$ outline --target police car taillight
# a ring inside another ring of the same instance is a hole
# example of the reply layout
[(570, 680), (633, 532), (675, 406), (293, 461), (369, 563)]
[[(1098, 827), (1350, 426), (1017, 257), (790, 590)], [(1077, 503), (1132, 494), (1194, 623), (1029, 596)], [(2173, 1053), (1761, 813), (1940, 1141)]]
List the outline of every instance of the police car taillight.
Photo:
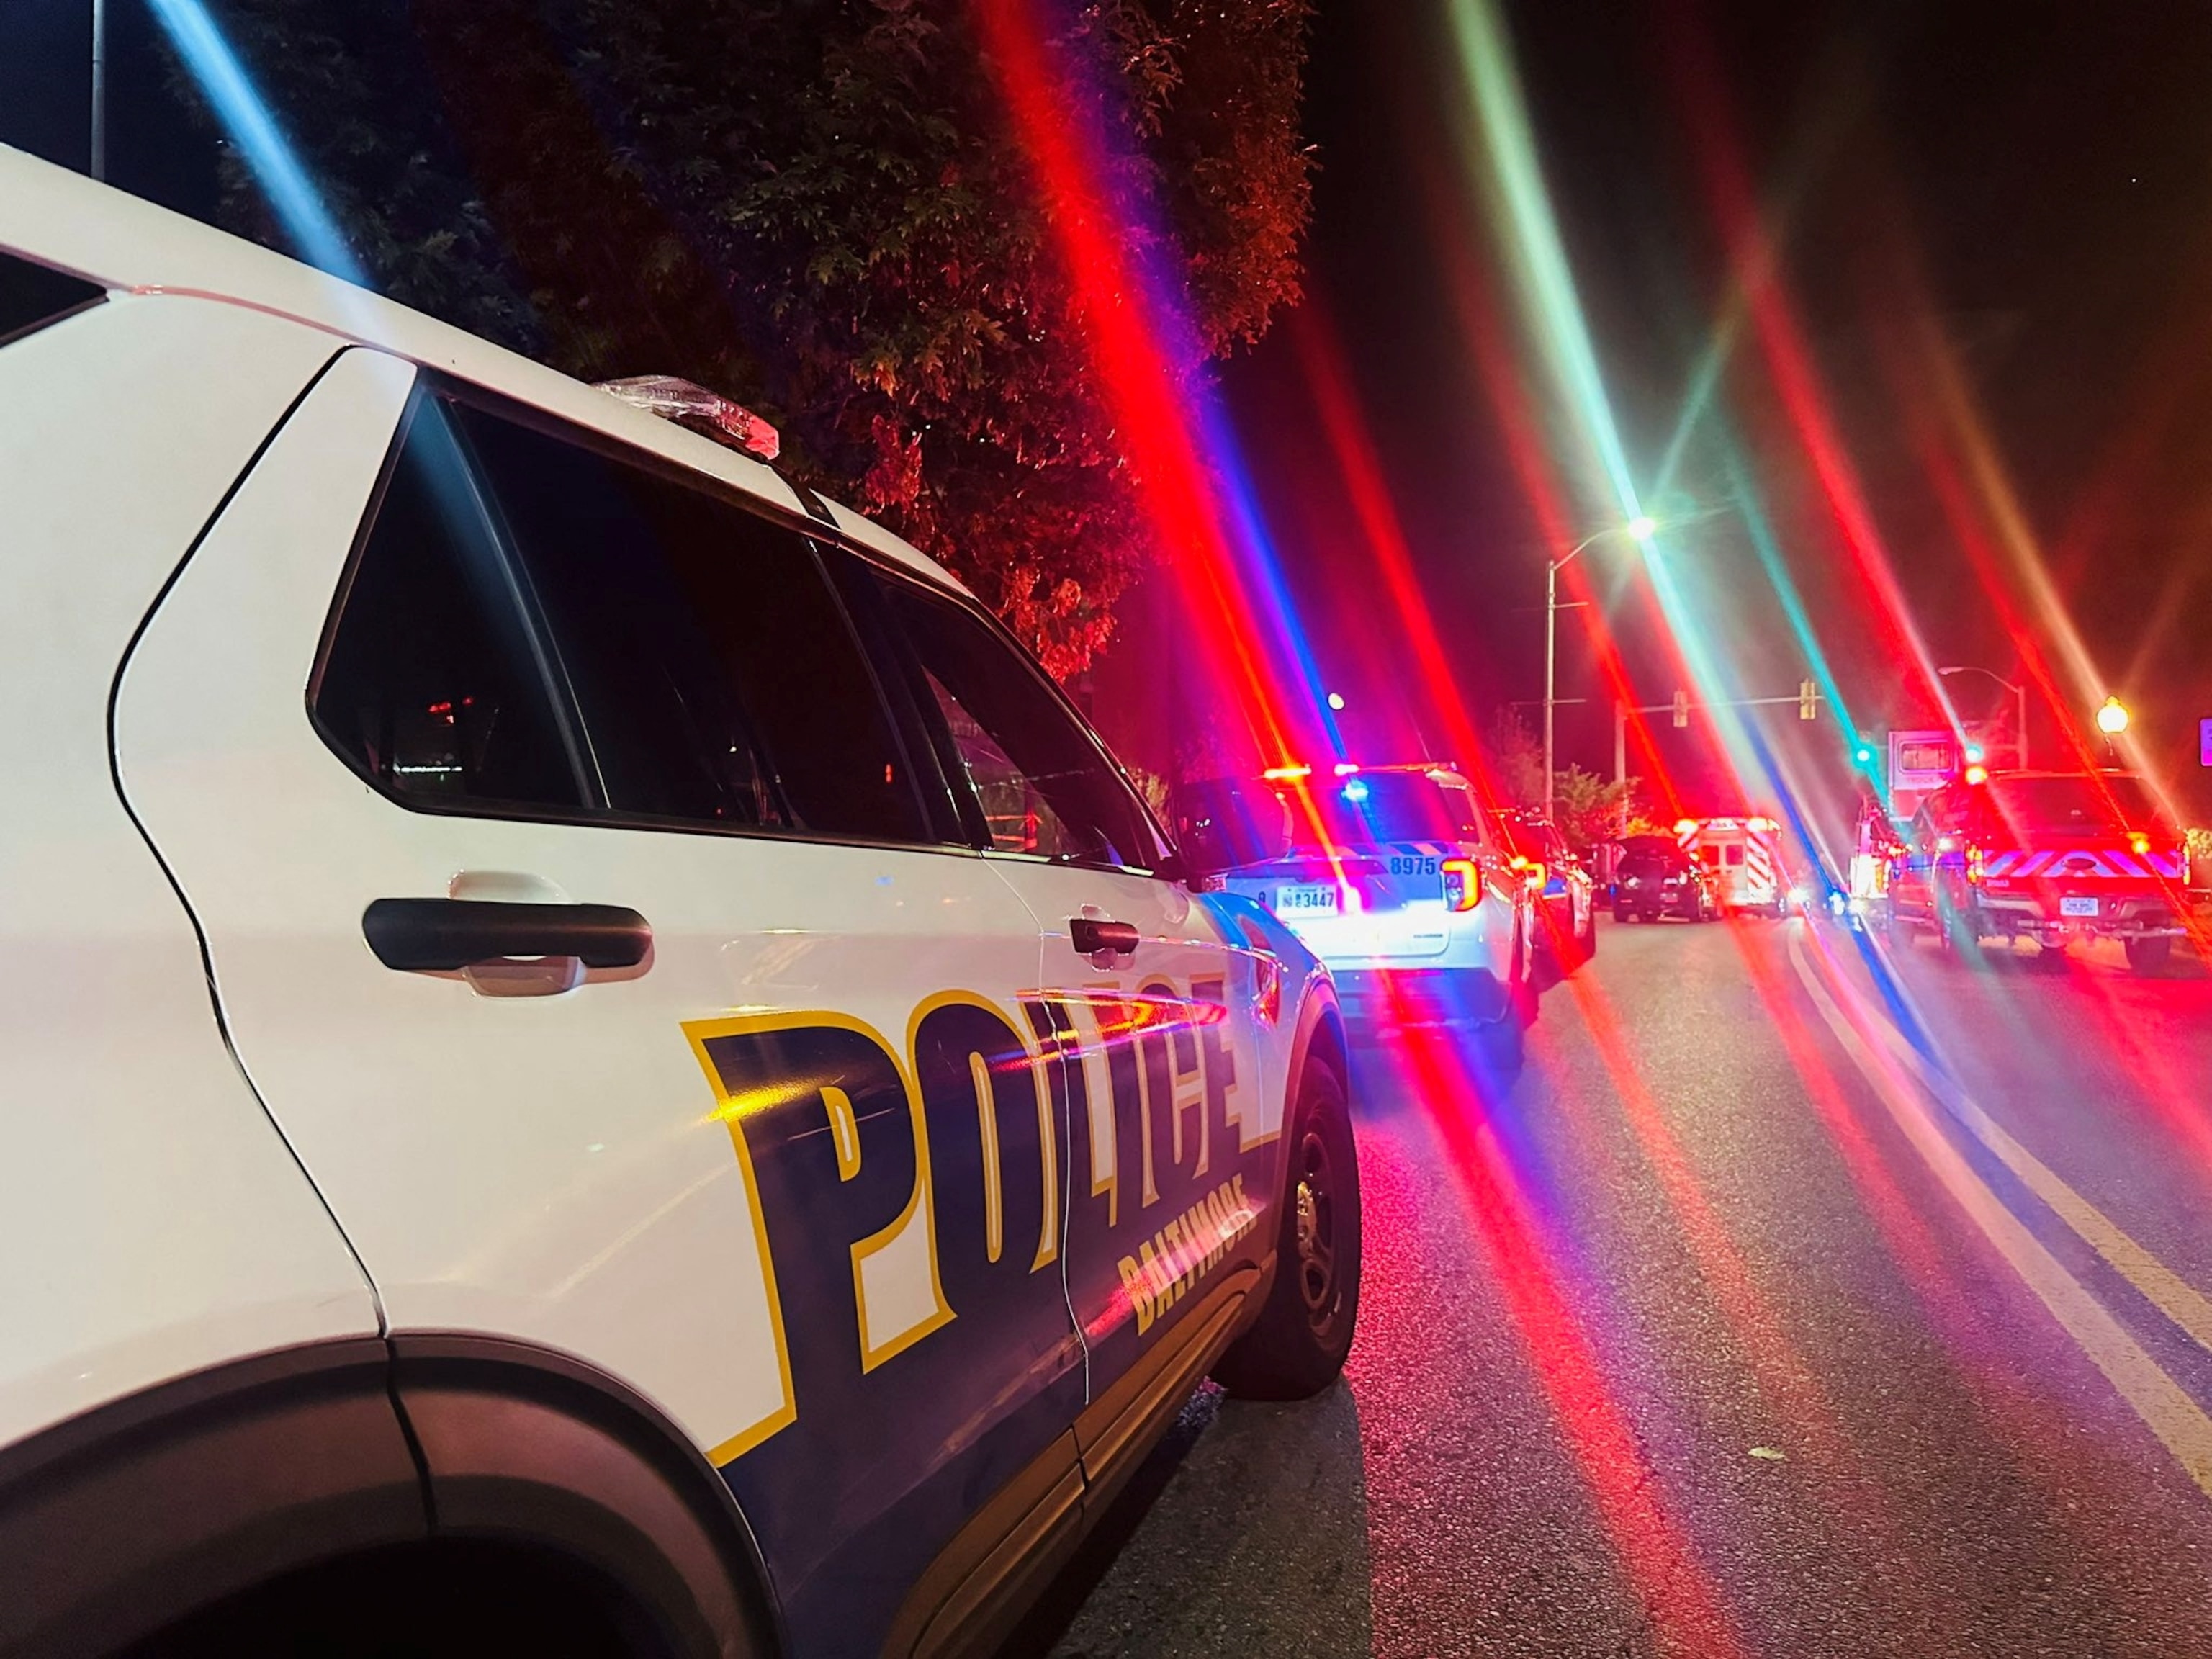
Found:
[(1479, 866), (1472, 860), (1462, 859), (1446, 859), (1441, 865), (1444, 898), (1448, 910), (1465, 913), (1474, 908), (1481, 897), (1481, 878)]
[(764, 461), (774, 461), (780, 453), (780, 434), (773, 425), (738, 404), (711, 390), (672, 375), (643, 375), (599, 381), (597, 387), (627, 404), (698, 432), (717, 442)]

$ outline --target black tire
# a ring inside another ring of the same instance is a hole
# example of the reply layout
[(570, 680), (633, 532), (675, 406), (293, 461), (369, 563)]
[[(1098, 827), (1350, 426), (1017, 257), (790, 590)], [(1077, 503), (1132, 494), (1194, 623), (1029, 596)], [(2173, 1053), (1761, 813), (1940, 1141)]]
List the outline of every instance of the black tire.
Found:
[(1534, 1023), (1539, 1012), (1538, 988), (1534, 981), (1534, 965), (1522, 927), (1517, 922), (1509, 963), (1509, 976), (1506, 989), (1505, 1012), (1498, 1024), (1523, 1029)]
[(1585, 963), (1594, 959), (1597, 951), (1598, 939), (1598, 928), (1596, 921), (1596, 908), (1594, 902), (1589, 910), (1584, 926), (1577, 936), (1577, 946), (1580, 962)]
[(1493, 1081), (1501, 1088), (1509, 1086), (1517, 1079), (1525, 1064), (1527, 1019), (1516, 1008), (1480, 1029), (1477, 1036), (1481, 1060)]
[(2124, 943), (2126, 956), (2131, 969), (2138, 975), (2154, 975), (2165, 969), (2172, 959), (2173, 940), (2169, 935), (2127, 939)]
[(1615, 922), (1626, 925), (1636, 920), (1634, 914), (1626, 905), (1616, 903), (1613, 909)]
[(128, 1649), (121, 1659), (470, 1659), (483, 1654), (520, 1652), (556, 1659), (620, 1659), (671, 1651), (644, 1615), (622, 1603), (587, 1568), (551, 1556), (538, 1560), (489, 1542), (457, 1540), (450, 1543), (394, 1547), (294, 1573), (209, 1610)]
[(1937, 935), (1940, 945), (1946, 953), (1955, 957), (1965, 957), (1973, 955), (1978, 945), (1978, 931), (1969, 909), (1962, 909), (1949, 895), (1939, 889), (1936, 896)]
[(1273, 1282), (1258, 1321), (1231, 1346), (1213, 1368), (1212, 1376), (1229, 1395), (1243, 1399), (1282, 1401), (1308, 1398), (1327, 1388), (1341, 1372), (1356, 1328), (1362, 1255), (1357, 1151), (1345, 1086), (1326, 1063), (1310, 1059), (1304, 1072), (1289, 1137), (1290, 1163)]

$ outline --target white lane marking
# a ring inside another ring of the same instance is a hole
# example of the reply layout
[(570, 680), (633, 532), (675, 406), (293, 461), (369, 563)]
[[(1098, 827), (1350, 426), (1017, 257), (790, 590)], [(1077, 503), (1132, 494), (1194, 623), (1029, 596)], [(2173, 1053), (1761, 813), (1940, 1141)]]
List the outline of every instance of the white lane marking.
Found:
[(2075, 1342), (2208, 1497), (2212, 1497), (2212, 1420), (2007, 1207), (1947, 1138), (1894, 1064), (1886, 1065), (1839, 1007), (1809, 964), (1794, 932), (1789, 944), (1793, 966), (1821, 1016), (1904, 1133), (1944, 1186)]
[(1917, 1077), (1927, 1091), (2085, 1242), (2174, 1324), (2208, 1352), (2212, 1352), (2212, 1304), (2018, 1142), (1954, 1082), (1936, 1072), (1895, 1026), (1884, 1021), (1875, 1030), (1886, 1047)]

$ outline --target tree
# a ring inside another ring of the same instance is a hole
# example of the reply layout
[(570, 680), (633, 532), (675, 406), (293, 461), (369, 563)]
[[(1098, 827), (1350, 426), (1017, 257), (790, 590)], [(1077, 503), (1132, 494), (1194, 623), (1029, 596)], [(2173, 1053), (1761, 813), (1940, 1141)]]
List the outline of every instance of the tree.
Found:
[[(887, 522), (967, 580), (1060, 676), (1078, 672), (1111, 635), (1115, 601), (1161, 548), (1129, 451), (1089, 362), (1085, 320), (1000, 107), (962, 0), (221, 0), (215, 11), (281, 115), (377, 287), (592, 379), (658, 370), (701, 380), (757, 409), (782, 429), (793, 471)], [(1297, 129), (1310, 0), (1034, 0), (1054, 21), (1056, 48), (1078, 68), (1069, 118), (1095, 123), (1114, 165), (1113, 195), (1152, 266), (1170, 271), (1201, 350), (1213, 358), (1256, 339), (1298, 289), (1297, 249), (1309, 216), (1310, 161)], [(245, 169), (231, 167), (228, 216), (239, 228), (276, 240)]]
[(1542, 748), (1518, 710), (1505, 705), (1494, 711), (1486, 737), (1487, 757), (1494, 782), (1506, 801), (1528, 810), (1540, 807), (1544, 795), (1544, 758)]
[[(1574, 764), (1553, 774), (1552, 817), (1571, 851), (1578, 854), (1625, 833), (1634, 808), (1639, 780), (1608, 782)], [(1497, 786), (1509, 802), (1528, 810), (1540, 810), (1545, 803), (1543, 750), (1517, 710), (1506, 706), (1494, 712), (1487, 734), (1488, 759)]]
[(1595, 846), (1622, 836), (1632, 812), (1638, 779), (1607, 781), (1574, 764), (1559, 773), (1554, 784), (1553, 818), (1571, 851), (1581, 855)]

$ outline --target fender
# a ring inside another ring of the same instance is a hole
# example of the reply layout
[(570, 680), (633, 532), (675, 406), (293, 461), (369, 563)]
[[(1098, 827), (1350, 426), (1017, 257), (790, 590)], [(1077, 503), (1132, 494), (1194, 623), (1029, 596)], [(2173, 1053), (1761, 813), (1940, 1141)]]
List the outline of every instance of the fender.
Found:
[(529, 1345), (474, 1335), (394, 1336), (392, 1391), (423, 1461), (434, 1535), (501, 1539), (552, 1549), (595, 1566), (653, 1612), (678, 1640), (678, 1651), (747, 1659), (779, 1651), (781, 1632), (764, 1565), (731, 1490), (697, 1448), (653, 1406), (613, 1377), (579, 1360)]
[(763, 1562), (726, 1485), (665, 1416), (617, 1381), (571, 1358), (520, 1344), (471, 1337), (410, 1336), (315, 1343), (184, 1376), (78, 1417), (0, 1452), (0, 1656), (109, 1652), (285, 1573), (374, 1549), (447, 1538), (489, 1540), (569, 1557), (605, 1574), (672, 1638), (674, 1652), (746, 1659), (778, 1651), (780, 1630)]
[(363, 1338), (282, 1351), (170, 1382), (64, 1422), (0, 1452), (0, 1656), (105, 1652), (147, 1635), (198, 1609), (287, 1571), (356, 1551), (427, 1539), (430, 1532), (423, 1480), (388, 1395), (389, 1357), (382, 1340)]

